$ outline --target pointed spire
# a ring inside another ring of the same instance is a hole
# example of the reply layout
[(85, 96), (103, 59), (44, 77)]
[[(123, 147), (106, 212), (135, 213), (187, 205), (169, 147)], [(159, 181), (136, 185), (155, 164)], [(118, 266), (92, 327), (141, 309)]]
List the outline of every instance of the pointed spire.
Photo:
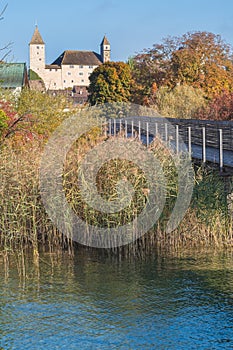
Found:
[(105, 34), (104, 37), (101, 43), (101, 45), (110, 45), (110, 44)]
[(45, 44), (38, 29), (38, 27), (36, 23), (36, 27), (30, 43), (31, 44), (37, 44), (42, 45), (40, 44)]

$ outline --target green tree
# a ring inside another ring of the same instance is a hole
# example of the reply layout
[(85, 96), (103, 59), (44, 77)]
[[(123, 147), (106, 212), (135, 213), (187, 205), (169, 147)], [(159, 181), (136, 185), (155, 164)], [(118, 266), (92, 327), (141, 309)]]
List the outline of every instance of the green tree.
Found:
[(42, 78), (34, 71), (30, 69), (29, 72), (29, 79), (32, 80), (42, 80)]
[(92, 105), (111, 102), (126, 102), (130, 99), (131, 91), (131, 83), (132, 79), (131, 74), (131, 70), (129, 65), (123, 62), (107, 62), (97, 67), (90, 76), (90, 84), (88, 89), (89, 93), (88, 101)]
[(33, 90), (24, 89), (21, 94), (17, 104), (17, 113), (18, 119), (16, 125), (15, 125), (17, 129), (22, 130), (22, 129), (29, 130), (32, 134), (39, 135), (45, 139), (60, 125), (63, 120), (73, 113), (73, 108), (64, 96), (52, 96), (48, 94)]

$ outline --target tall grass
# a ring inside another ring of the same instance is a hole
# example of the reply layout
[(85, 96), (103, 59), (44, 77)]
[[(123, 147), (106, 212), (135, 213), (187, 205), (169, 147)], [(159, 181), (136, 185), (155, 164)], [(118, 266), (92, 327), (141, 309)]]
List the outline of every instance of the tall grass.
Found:
[[(29, 142), (21, 147), (15, 147), (13, 141), (9, 140), (1, 150), (0, 169), (0, 210), (1, 214), (0, 229), (0, 246), (2, 251), (6, 252), (19, 250), (23, 251), (28, 248), (33, 250), (34, 257), (38, 256), (40, 251), (68, 250), (69, 254), (73, 253), (73, 243), (58, 230), (48, 217), (42, 203), (39, 190), (39, 165), (43, 147), (40, 143), (35, 141)], [(157, 139), (149, 148), (160, 160), (168, 183), (166, 202), (163, 212), (159, 220), (151, 230), (140, 239), (126, 247), (114, 249), (110, 253), (131, 252), (138, 254), (145, 253), (153, 249), (178, 249), (182, 247), (207, 246), (213, 245), (218, 247), (233, 246), (232, 220), (227, 210), (226, 196), (223, 179), (211, 169), (198, 167), (195, 172), (195, 184), (191, 204), (184, 219), (176, 230), (168, 234), (164, 230), (176, 200), (177, 190), (177, 174), (174, 162), (170, 155)], [(134, 189), (133, 201), (122, 211), (115, 213), (105, 214), (90, 207), (84, 202), (77, 184), (77, 177), (79, 170), (79, 165), (84, 155), (99, 142), (104, 142), (104, 137), (97, 132), (93, 138), (89, 134), (76, 142), (68, 154), (64, 168), (64, 188), (67, 200), (75, 212), (87, 223), (103, 227), (116, 227), (131, 222), (142, 210), (148, 198), (146, 176), (134, 163), (125, 160), (115, 159), (103, 165), (97, 176), (96, 183), (99, 193), (107, 200), (115, 200), (117, 194), (116, 185), (119, 180), (126, 179), (130, 181)]]

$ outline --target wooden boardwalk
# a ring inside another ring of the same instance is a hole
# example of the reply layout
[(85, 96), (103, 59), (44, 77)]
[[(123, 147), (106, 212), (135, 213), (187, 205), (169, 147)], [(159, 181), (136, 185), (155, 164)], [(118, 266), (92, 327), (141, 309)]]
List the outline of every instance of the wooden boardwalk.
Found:
[(189, 152), (191, 157), (204, 163), (208, 162), (213, 164), (217, 164), (222, 172), (226, 168), (230, 168), (233, 172), (233, 122), (214, 121), (179, 119), (152, 117), (129, 117), (122, 119), (109, 120), (109, 129), (112, 134), (116, 134), (119, 130), (124, 130), (125, 136), (129, 137), (134, 135), (140, 138), (147, 146), (155, 136), (159, 136), (163, 141), (169, 143), (173, 150), (178, 152), (181, 150)]

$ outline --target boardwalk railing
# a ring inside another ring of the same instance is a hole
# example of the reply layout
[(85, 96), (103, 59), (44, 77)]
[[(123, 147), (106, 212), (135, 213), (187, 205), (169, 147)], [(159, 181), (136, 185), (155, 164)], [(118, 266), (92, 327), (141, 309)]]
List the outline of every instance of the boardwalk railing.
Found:
[(190, 157), (202, 160), (203, 163), (209, 162), (218, 164), (221, 171), (226, 167), (233, 168), (233, 122), (197, 120), (179, 119), (152, 117), (130, 117), (122, 119), (109, 119), (108, 124), (109, 134), (114, 135), (124, 130), (124, 135), (127, 137), (134, 137), (136, 136), (148, 146), (154, 137), (158, 136), (164, 141), (169, 143), (177, 153), (182, 150), (181, 147), (181, 139), (186, 146), (186, 150), (190, 153)]

